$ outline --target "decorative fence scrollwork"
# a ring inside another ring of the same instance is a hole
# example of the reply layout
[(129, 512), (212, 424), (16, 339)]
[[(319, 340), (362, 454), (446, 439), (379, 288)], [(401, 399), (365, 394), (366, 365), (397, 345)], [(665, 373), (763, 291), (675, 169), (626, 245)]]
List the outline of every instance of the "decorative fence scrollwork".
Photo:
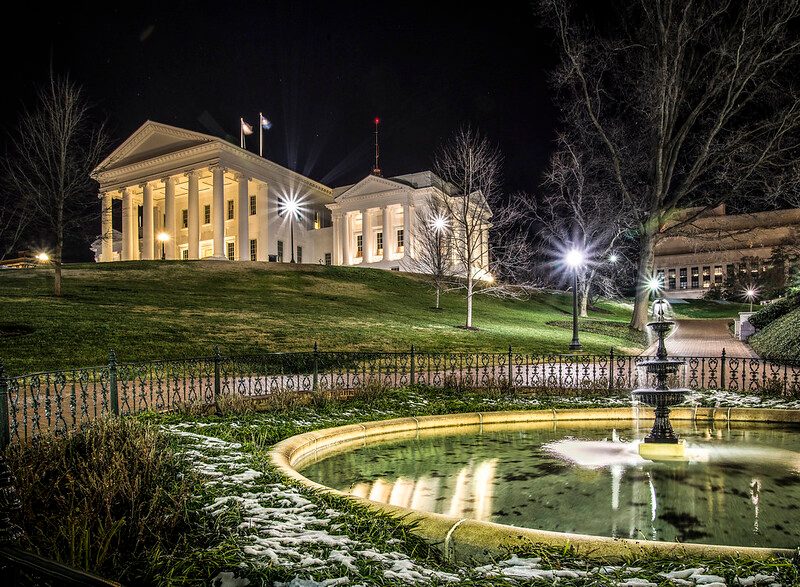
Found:
[[(413, 347), (409, 352), (322, 352), (315, 346), (312, 352), (272, 353), (241, 356), (224, 356), (217, 351), (212, 356), (138, 363), (118, 362), (112, 350), (107, 365), (7, 377), (0, 364), (0, 444), (29, 442), (46, 433), (64, 434), (104, 415), (133, 414), (149, 410), (162, 411), (189, 404), (214, 405), (220, 396), (265, 397), (280, 393), (314, 393), (333, 390), (345, 391), (368, 387), (401, 388), (412, 384), (429, 387), (526, 389), (534, 392), (620, 394), (653, 383), (638, 365), (644, 357), (618, 355), (612, 351), (606, 355), (563, 355), (526, 353), (509, 348), (507, 352), (421, 352)], [(718, 357), (680, 357), (685, 361), (669, 385), (699, 389), (722, 389), (736, 392), (800, 397), (800, 363), (777, 362), (762, 359), (729, 357), (724, 354)]]

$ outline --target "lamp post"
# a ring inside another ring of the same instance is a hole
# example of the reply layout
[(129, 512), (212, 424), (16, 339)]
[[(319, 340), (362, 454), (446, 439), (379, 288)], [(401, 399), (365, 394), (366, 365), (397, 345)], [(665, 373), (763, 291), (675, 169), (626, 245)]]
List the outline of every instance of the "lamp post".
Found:
[(579, 268), (585, 263), (585, 256), (582, 250), (575, 249), (571, 249), (566, 255), (565, 259), (566, 263), (572, 270), (573, 308), (573, 334), (569, 349), (577, 351), (581, 350), (582, 346), (579, 339), (578, 330), (578, 298), (577, 287), (578, 279), (577, 279)]
[(290, 263), (295, 264), (294, 229), (294, 222), (297, 216), (299, 216), (300, 207), (300, 203), (298, 199), (294, 197), (287, 197), (282, 200), (282, 207), (285, 214), (289, 217), (290, 227), (290, 242), (291, 254)]
[(161, 260), (165, 260), (165, 247), (166, 243), (170, 240), (170, 236), (168, 233), (161, 231), (163, 232), (158, 233), (157, 238), (161, 245)]
[(753, 300), (757, 297), (758, 293), (757, 289), (751, 285), (745, 292), (746, 297), (749, 301), (750, 305), (749, 311), (752, 312), (753, 310)]

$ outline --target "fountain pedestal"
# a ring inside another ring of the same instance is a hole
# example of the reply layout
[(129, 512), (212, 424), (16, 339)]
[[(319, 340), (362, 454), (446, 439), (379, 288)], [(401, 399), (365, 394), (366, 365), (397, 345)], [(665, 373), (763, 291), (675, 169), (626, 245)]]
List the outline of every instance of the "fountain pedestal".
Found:
[(685, 389), (670, 389), (667, 384), (667, 378), (677, 372), (679, 366), (683, 364), (682, 360), (668, 358), (664, 340), (665, 334), (675, 322), (663, 319), (663, 303), (659, 303), (658, 317), (656, 321), (648, 323), (648, 327), (652, 328), (658, 336), (658, 346), (655, 358), (642, 361), (639, 365), (644, 367), (647, 373), (655, 375), (656, 385), (652, 388), (636, 388), (631, 395), (646, 404), (655, 408), (655, 421), (649, 434), (639, 446), (640, 456), (650, 460), (668, 460), (683, 459), (685, 452), (685, 445), (673, 431), (669, 418), (669, 407), (683, 402), (685, 395), (691, 390)]

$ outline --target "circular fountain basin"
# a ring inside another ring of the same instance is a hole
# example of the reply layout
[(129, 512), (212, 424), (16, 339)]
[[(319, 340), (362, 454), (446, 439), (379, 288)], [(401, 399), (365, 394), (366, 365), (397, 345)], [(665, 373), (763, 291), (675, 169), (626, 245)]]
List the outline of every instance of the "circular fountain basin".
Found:
[(655, 406), (659, 405), (672, 406), (678, 405), (684, 402), (687, 394), (691, 393), (691, 389), (679, 388), (662, 390), (653, 388), (638, 388), (632, 392), (632, 396), (637, 399), (650, 406)]
[(317, 431), (288, 439), (273, 447), (272, 460), (285, 474), (312, 488), (344, 495), (377, 510), (401, 517), (412, 525), (412, 531), (443, 549), (447, 557), (456, 560), (487, 559), (534, 542), (557, 547), (572, 546), (580, 555), (604, 559), (655, 554), (666, 556), (743, 556), (761, 558), (776, 554), (790, 556), (800, 537), (800, 429), (800, 411), (736, 409), (674, 409), (671, 420), (686, 442), (686, 459), (679, 462), (650, 461), (639, 456), (638, 443), (648, 432), (653, 411), (640, 408), (638, 426), (631, 409), (546, 411), (448, 415), (373, 422)]

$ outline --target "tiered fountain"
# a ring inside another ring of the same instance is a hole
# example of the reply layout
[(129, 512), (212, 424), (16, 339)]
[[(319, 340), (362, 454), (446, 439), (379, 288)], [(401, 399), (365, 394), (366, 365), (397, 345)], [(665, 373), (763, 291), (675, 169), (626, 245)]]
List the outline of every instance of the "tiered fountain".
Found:
[(665, 304), (664, 300), (657, 300), (653, 303), (656, 308), (656, 320), (647, 324), (658, 336), (658, 346), (655, 358), (642, 361), (639, 365), (645, 368), (646, 372), (655, 376), (656, 384), (655, 388), (636, 388), (631, 395), (644, 403), (655, 408), (655, 421), (649, 434), (639, 446), (639, 452), (642, 457), (651, 460), (683, 460), (685, 453), (685, 445), (674, 432), (669, 419), (670, 407), (682, 403), (689, 389), (669, 389), (667, 382), (668, 377), (676, 373), (683, 360), (668, 358), (664, 338), (674, 322), (665, 319), (663, 309)]

